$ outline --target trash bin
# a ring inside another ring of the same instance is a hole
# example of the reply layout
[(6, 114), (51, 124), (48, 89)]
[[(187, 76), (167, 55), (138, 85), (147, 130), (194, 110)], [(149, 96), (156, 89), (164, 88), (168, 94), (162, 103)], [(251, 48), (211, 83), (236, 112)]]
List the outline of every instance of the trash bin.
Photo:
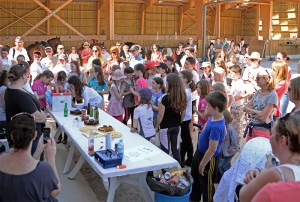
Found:
[(166, 195), (156, 192), (155, 193), (155, 202), (188, 202), (189, 200), (192, 189), (190, 189), (190, 191), (186, 194), (182, 196), (170, 196)]

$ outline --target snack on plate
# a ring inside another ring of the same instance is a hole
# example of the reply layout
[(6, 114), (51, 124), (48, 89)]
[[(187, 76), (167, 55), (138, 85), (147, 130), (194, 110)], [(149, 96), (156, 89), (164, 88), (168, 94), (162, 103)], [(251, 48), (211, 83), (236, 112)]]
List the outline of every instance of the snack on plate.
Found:
[(93, 126), (83, 126), (85, 127), (81, 127), (79, 130), (82, 132), (90, 132), (90, 130), (97, 130), (97, 128)]
[(99, 123), (99, 121), (92, 119), (88, 120), (86, 120), (85, 119), (84, 124), (89, 125), (98, 125)]
[[(106, 135), (105, 133), (102, 133), (96, 130), (94, 130), (93, 133), (93, 137), (95, 138), (102, 137)], [(89, 138), (90, 136), (90, 132), (88, 131), (89, 132), (84, 132), (82, 133), (85, 137)]]
[(77, 109), (76, 110), (72, 110), (71, 109), (70, 114), (75, 115), (81, 115), (81, 110)]
[(118, 138), (122, 137), (122, 134), (120, 132), (112, 131), (110, 132), (112, 136), (112, 138)]
[(107, 133), (108, 132), (110, 132), (114, 130), (112, 126), (108, 125), (110, 126), (104, 125), (103, 126), (98, 128), (99, 131)]
[(83, 122), (84, 121), (89, 120), (89, 117), (87, 116), (81, 116)]

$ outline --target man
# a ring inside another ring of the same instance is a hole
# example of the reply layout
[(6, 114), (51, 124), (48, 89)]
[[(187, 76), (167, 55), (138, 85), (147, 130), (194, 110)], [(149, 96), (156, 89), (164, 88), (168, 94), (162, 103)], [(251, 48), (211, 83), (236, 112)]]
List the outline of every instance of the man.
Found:
[(65, 52), (65, 50), (64, 45), (60, 44), (57, 46), (57, 53), (54, 55), (53, 56), (54, 66), (57, 64), (59, 59), (58, 58), (60, 54), (64, 54), (64, 57), (67, 58), (68, 58), (68, 56)]
[(239, 55), (240, 53), (239, 61), (241, 68), (244, 68), (245, 66), (245, 62), (244, 57), (247, 53), (248, 55), (249, 45), (245, 44), (245, 42), (244, 38), (241, 38), (241, 42), (239, 44), (239, 48), (240, 52)]
[(30, 60), (28, 56), (28, 54), (26, 50), (23, 46), (24, 44), (23, 38), (21, 36), (17, 36), (15, 40), (15, 47), (12, 47), (9, 52), (8, 57), (11, 60), (13, 60), (17, 62), (17, 59), (18, 55), (24, 55), (25, 59), (25, 61), (29, 62)]
[(106, 51), (106, 47), (105, 46), (101, 46), (101, 51), (102, 57), (106, 60), (108, 60), (110, 56), (110, 54)]
[(9, 52), (9, 48), (5, 46), (3, 48), (2, 46), (1, 52), (0, 67), (0, 71), (2, 72), (4, 70), (9, 71), (10, 67), (15, 64), (17, 63), (13, 60), (10, 60), (8, 57)]
[(214, 57), (216, 60), (218, 56), (221, 51), (222, 51), (223, 45), (221, 42), (220, 38), (218, 38), (217, 37), (216, 42), (214, 45)]
[(132, 45), (132, 46), (129, 50), (131, 54), (130, 61), (129, 59), (130, 67), (134, 67), (135, 65), (140, 63), (143, 64), (144, 64), (144, 61), (142, 57), (140, 56), (141, 48), (139, 45), (135, 44), (136, 45)]
[(48, 70), (52, 71), (52, 70), (54, 66), (54, 61), (56, 64), (56, 60), (55, 62), (53, 55), (53, 51), (52, 47), (49, 46), (45, 48), (45, 51), (46, 57), (45, 57), (41, 60), (41, 64), (43, 71)]
[(223, 49), (223, 51), (227, 54), (228, 49), (231, 42), (229, 41), (227, 37), (224, 37), (224, 42), (222, 43)]

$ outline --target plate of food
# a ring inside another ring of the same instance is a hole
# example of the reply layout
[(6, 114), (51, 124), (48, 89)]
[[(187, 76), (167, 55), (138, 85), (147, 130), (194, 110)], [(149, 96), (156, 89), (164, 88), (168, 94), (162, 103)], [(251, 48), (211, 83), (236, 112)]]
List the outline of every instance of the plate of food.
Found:
[(94, 126), (99, 124), (99, 121), (92, 119), (88, 119), (90, 120), (85, 120), (84, 123), (86, 125), (94, 125)]
[(112, 138), (118, 138), (122, 137), (122, 134), (120, 132), (112, 131), (110, 132), (109, 132), (112, 136)]
[(94, 126), (83, 126), (85, 127), (81, 127), (79, 130), (82, 132), (90, 132), (90, 130), (96, 130), (98, 129)]
[(98, 131), (103, 132), (105, 133), (114, 131), (113, 127), (109, 125), (107, 126), (108, 125), (103, 125), (103, 126), (98, 128)]
[(70, 114), (75, 115), (81, 115), (81, 110), (80, 109), (76, 109), (74, 110), (70, 110)]
[[(106, 133), (103, 133), (99, 131), (95, 130), (93, 130), (92, 134), (94, 138), (102, 137), (106, 135)], [(90, 135), (90, 131), (85, 132), (81, 133), (86, 137), (89, 138), (91, 134)]]

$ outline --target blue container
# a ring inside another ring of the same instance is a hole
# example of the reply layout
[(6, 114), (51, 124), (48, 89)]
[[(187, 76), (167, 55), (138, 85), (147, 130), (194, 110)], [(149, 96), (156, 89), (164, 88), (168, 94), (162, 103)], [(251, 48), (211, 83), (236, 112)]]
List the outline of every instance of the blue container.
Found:
[(170, 196), (155, 192), (155, 202), (188, 202), (189, 200), (192, 189), (190, 189), (190, 191), (186, 194), (182, 196)]

